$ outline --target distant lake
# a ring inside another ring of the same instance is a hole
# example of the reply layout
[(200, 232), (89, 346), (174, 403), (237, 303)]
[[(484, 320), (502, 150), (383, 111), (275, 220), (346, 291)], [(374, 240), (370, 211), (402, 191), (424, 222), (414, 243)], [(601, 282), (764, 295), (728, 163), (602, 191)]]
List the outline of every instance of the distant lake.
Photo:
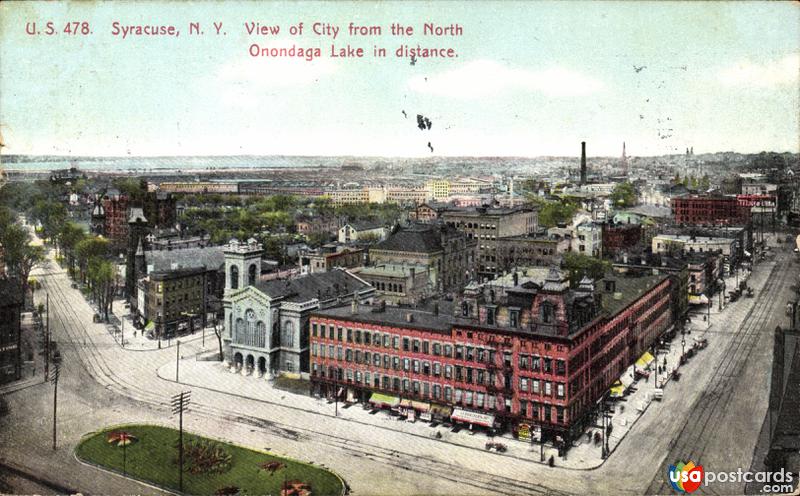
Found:
[(346, 157), (304, 157), (282, 156), (211, 156), (151, 157), (79, 157), (6, 155), (2, 157), (2, 166), (8, 171), (40, 172), (75, 167), (87, 171), (133, 171), (234, 169), (285, 168), (326, 167), (337, 167), (348, 164), (374, 163), (375, 159), (362, 159)]

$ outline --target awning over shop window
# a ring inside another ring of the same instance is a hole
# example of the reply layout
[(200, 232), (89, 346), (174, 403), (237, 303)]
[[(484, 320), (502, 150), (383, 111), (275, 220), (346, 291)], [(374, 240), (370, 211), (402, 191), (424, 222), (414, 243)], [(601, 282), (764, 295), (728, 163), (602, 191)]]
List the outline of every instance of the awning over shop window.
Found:
[(488, 427), (492, 427), (494, 424), (494, 416), (489, 414), (465, 410), (460, 408), (455, 408), (451, 417), (453, 420), (471, 424), (480, 425)]
[(400, 402), (399, 398), (394, 396), (377, 393), (373, 393), (370, 398), (368, 402), (378, 405), (384, 405), (389, 407), (393, 407), (397, 406)]
[(144, 329), (146, 331), (151, 331), (155, 329), (155, 324), (153, 321), (149, 321), (146, 325)]
[(703, 294), (699, 294), (701, 295), (689, 295), (688, 300), (689, 304), (700, 305), (705, 305), (709, 303), (708, 297)]
[(436, 415), (443, 417), (449, 417), (452, 413), (452, 407), (448, 406), (441, 405), (435, 404), (431, 404), (431, 412)]
[(430, 410), (430, 404), (428, 403), (416, 401), (412, 401), (412, 402), (411, 406), (416, 410), (420, 411), (421, 412), (426, 412)]
[(636, 362), (636, 366), (644, 368), (649, 364), (654, 360), (654, 357), (649, 352), (645, 352)]
[(412, 408), (418, 410), (422, 412), (426, 412), (430, 410), (430, 404), (424, 402), (416, 401), (409, 399), (401, 399), (399, 405), (399, 406), (408, 408)]

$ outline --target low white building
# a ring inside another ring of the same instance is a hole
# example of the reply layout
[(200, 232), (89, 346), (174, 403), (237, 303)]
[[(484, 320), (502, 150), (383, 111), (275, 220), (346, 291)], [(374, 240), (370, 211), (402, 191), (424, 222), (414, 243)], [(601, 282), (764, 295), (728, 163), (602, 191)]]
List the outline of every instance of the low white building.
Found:
[(387, 230), (384, 224), (376, 221), (367, 221), (365, 222), (354, 222), (345, 224), (338, 230), (338, 241), (341, 243), (350, 243), (362, 240), (382, 241), (386, 236)]

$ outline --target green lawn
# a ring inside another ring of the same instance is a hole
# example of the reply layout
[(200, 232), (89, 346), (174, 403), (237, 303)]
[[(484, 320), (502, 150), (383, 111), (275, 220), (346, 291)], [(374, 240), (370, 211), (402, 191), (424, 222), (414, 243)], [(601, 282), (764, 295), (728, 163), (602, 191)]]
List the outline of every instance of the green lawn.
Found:
[[(178, 490), (178, 452), (176, 445), (179, 436), (177, 430), (153, 425), (129, 425), (110, 428), (87, 435), (76, 448), (78, 459), (123, 473), (123, 451), (125, 450), (127, 476), (174, 490)], [(234, 486), (240, 488), (240, 494), (255, 495), (279, 495), (283, 481), (298, 480), (310, 485), (312, 495), (342, 495), (343, 484), (340, 478), (327, 470), (304, 463), (259, 452), (226, 443), (220, 442), (231, 455), (230, 469), (222, 473), (210, 473), (192, 474), (184, 471), (184, 493), (196, 495), (212, 495), (220, 488)], [(124, 431), (139, 439), (125, 448), (107, 442), (107, 432)], [(262, 462), (281, 461), (285, 466), (273, 474), (259, 467)], [(191, 440), (210, 440), (184, 432), (184, 442)]]

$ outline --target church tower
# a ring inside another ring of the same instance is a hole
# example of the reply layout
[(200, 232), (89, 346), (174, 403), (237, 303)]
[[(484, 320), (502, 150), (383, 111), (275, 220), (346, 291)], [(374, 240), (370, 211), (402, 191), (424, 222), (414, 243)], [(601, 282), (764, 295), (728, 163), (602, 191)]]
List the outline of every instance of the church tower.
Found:
[(137, 305), (137, 276), (136, 267), (136, 255), (142, 239), (147, 232), (148, 228), (147, 221), (141, 208), (134, 207), (130, 209), (128, 220), (129, 231), (128, 242), (126, 257), (126, 276), (125, 293), (132, 310), (135, 310)]
[(232, 339), (233, 321), (234, 323), (232, 297), (242, 290), (257, 283), (260, 274), (261, 262), (261, 257), (263, 253), (263, 246), (252, 238), (243, 243), (234, 238), (224, 247), (225, 285), (223, 300), (224, 314), (224, 328), (223, 337), (225, 353), (225, 362), (230, 364), (230, 344)]
[(232, 239), (224, 249), (225, 269), (225, 295), (226, 297), (236, 291), (244, 288), (248, 286), (255, 285), (260, 275), (260, 262), (264, 247), (252, 238), (245, 243), (240, 242), (236, 239)]

